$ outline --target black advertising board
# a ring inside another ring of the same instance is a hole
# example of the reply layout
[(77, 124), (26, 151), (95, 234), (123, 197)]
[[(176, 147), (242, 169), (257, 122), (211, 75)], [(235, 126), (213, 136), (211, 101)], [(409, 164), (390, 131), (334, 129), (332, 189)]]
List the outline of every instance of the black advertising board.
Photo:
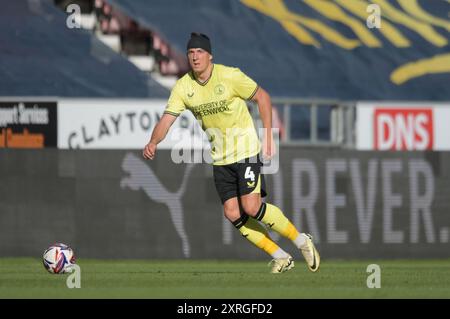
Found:
[(32, 148), (57, 147), (57, 102), (26, 102), (0, 102), (0, 148)]

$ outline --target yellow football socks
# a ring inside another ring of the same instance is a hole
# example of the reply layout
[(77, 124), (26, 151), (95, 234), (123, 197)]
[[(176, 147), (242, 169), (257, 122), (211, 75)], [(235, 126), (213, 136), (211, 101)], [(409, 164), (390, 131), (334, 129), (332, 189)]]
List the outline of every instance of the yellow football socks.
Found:
[(291, 241), (295, 241), (299, 235), (299, 233), (293, 224), (286, 218), (281, 210), (277, 207), (271, 204), (263, 202), (255, 218), (260, 221), (261, 221), (269, 227), (283, 236), (291, 240)]
[(274, 258), (285, 258), (289, 255), (281, 249), (276, 243), (272, 241), (266, 229), (255, 220), (244, 214), (237, 220), (233, 224), (241, 233), (243, 237), (244, 237), (252, 243), (270, 255)]

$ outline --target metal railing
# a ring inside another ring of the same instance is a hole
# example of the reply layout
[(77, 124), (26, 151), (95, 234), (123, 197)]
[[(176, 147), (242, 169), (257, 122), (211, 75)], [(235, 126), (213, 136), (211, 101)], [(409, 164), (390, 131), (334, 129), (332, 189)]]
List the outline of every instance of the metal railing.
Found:
[[(354, 132), (355, 122), (355, 103), (332, 100), (316, 99), (272, 98), (273, 111), (273, 126), (280, 128), (280, 140), (282, 145), (289, 146), (333, 147), (340, 148), (354, 148), (355, 144)], [(249, 103), (251, 113), (257, 127), (263, 127), (260, 119), (258, 109), (255, 103)]]

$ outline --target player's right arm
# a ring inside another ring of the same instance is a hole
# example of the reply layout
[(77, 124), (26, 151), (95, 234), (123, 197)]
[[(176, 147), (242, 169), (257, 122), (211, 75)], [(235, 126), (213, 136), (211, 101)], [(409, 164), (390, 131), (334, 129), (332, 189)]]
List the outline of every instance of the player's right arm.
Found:
[(150, 140), (144, 148), (143, 153), (143, 157), (146, 159), (154, 159), (156, 151), (157, 145), (159, 143), (165, 138), (170, 128), (177, 118), (185, 109), (185, 102), (182, 97), (183, 95), (183, 90), (182, 86), (179, 81), (178, 81), (172, 90), (165, 110), (163, 115), (153, 130)]
[(174, 122), (177, 118), (177, 116), (168, 113), (164, 113), (160, 120), (155, 127), (152, 133), (149, 143), (145, 147), (143, 151), (143, 157), (146, 159), (154, 159), (157, 147), (157, 144), (163, 140), (167, 134), (168, 131)]

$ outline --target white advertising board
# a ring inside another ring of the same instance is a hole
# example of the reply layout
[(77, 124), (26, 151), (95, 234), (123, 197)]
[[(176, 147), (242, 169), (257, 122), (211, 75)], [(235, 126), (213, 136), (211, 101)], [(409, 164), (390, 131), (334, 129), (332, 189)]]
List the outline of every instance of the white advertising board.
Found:
[[(166, 105), (166, 100), (97, 99), (96, 99), (63, 99), (58, 102), (58, 148), (65, 149), (143, 149), (148, 142), (154, 127), (162, 116)], [(159, 144), (157, 148), (169, 149), (175, 146), (193, 149), (204, 149), (209, 147), (208, 140), (193, 115), (186, 110), (175, 121), (164, 140)]]
[(446, 150), (450, 150), (450, 104), (420, 103), (391, 103), (363, 102), (357, 104), (356, 137), (356, 145), (358, 150), (382, 150), (411, 151), (434, 150), (439, 151)]

